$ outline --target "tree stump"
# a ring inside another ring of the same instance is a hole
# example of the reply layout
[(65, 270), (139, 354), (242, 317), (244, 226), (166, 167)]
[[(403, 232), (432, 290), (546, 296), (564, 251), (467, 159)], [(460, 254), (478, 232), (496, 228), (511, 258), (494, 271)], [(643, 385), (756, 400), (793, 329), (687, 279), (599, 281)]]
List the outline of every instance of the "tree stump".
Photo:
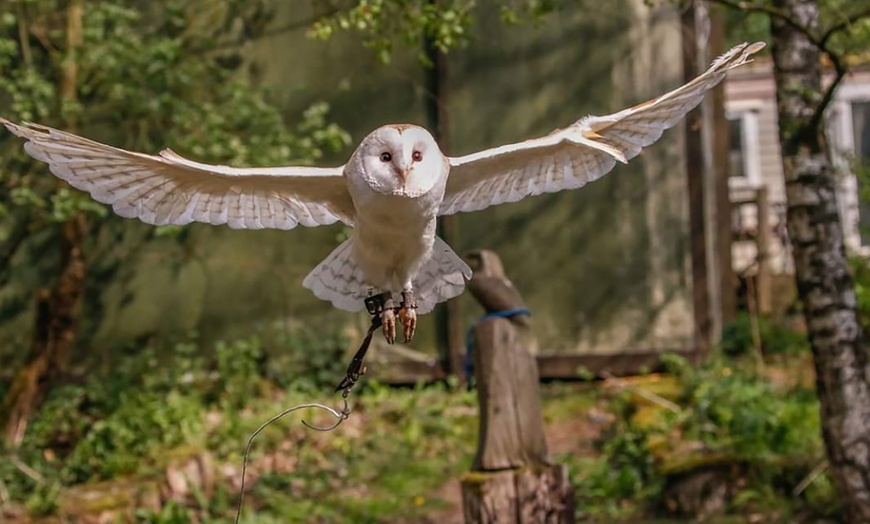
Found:
[(513, 523), (544, 523), (561, 524), (574, 522), (573, 494), (566, 466), (550, 464), (546, 443), (540, 397), (539, 377), (536, 360), (523, 346), (514, 323), (504, 318), (492, 318), (479, 323), (474, 329), (474, 374), (480, 409), (480, 418), (478, 448), (471, 471), (462, 477), (462, 494), (465, 520), (466, 524)]
[(466, 474), (462, 481), (462, 493), (464, 518), (466, 523), (492, 524), (496, 523), (551, 524), (574, 523), (573, 493), (569, 481), (567, 467), (562, 464), (538, 468), (513, 469), (505, 471), (483, 472), (471, 472)]

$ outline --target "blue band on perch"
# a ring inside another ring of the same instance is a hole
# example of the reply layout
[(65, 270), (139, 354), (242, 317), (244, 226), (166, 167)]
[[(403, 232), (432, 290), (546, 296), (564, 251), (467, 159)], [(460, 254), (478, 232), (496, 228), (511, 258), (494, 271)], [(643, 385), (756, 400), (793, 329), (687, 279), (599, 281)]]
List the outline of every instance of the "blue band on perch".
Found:
[(521, 315), (527, 315), (531, 316), (531, 311), (527, 308), (513, 308), (489, 313), (484, 316), (479, 318), (474, 324), (468, 328), (466, 336), (466, 353), (464, 361), (464, 368), (466, 376), (469, 381), (473, 378), (473, 371), (474, 367), (473, 360), (473, 330), (476, 325), (484, 321), (497, 318), (509, 318)]

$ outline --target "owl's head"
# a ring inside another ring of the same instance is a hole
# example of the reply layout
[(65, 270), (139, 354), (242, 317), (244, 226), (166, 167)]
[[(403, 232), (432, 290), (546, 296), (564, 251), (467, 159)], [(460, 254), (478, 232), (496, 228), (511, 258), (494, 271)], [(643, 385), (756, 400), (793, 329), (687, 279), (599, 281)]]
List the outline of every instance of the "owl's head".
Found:
[(355, 152), (351, 160), (369, 186), (379, 193), (415, 197), (424, 194), (434, 187), (443, 175), (446, 160), (432, 135), (424, 128), (412, 125), (401, 124), (383, 126), (370, 133), (361, 143)]

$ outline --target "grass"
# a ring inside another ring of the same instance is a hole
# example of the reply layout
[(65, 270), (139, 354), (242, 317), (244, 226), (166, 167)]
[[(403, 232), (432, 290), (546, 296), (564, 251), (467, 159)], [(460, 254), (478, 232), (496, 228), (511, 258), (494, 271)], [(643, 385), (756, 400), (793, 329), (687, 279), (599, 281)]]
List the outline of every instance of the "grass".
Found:
[[(0, 479), (14, 513), (73, 521), (99, 508), (126, 522), (169, 524), (233, 522), (243, 444), (254, 427), (286, 407), (305, 402), (340, 404), (329, 388), (337, 373), (310, 374), (303, 383), (276, 375), (256, 339), (216, 345), (214, 361), (204, 359), (192, 344), (182, 343), (170, 348), (152, 348), (127, 359), (111, 375), (93, 375), (81, 383), (56, 388), (32, 423), (17, 457), (36, 473), (28, 476), (9, 456), (0, 458)], [(734, 463), (755, 465), (744, 470), (729, 510), (738, 515), (754, 512), (791, 516), (801, 512), (831, 513), (833, 493), (824, 475), (796, 502), (787, 493), (820, 456), (817, 404), (806, 384), (769, 380), (771, 368), (758, 375), (751, 357), (745, 361), (717, 361), (699, 370), (673, 359), (670, 378), (639, 378), (635, 385), (666, 396), (680, 406), (679, 414), (655, 409), (626, 390), (595, 383), (542, 385), (543, 413), (550, 445), (557, 461), (568, 464), (576, 491), (579, 517), (599, 522), (636, 521), (661, 512), (661, 501), (669, 482), (668, 457), (686, 455), (682, 449), (705, 449)], [(254, 444), (248, 479), (249, 487), (244, 522), (447, 522), (461, 513), (455, 482), (470, 467), (477, 440), (477, 395), (443, 385), (411, 389), (392, 389), (367, 380), (351, 397), (352, 415), (335, 431), (321, 434), (302, 427), (300, 418), (324, 426), (334, 420), (321, 413), (293, 414), (265, 430)], [(158, 502), (169, 472), (189, 472), (193, 469), (214, 480), (196, 483), (173, 501)], [(324, 354), (339, 354), (335, 347), (313, 348), (308, 344), (281, 357), (293, 370), (322, 364)], [(304, 360), (315, 353), (318, 364)], [(785, 376), (799, 375), (789, 368)]]
[[(306, 383), (282, 390), (257, 374), (261, 353), (256, 340), (216, 346), (217, 361), (209, 364), (188, 346), (180, 345), (169, 360), (159, 361), (153, 352), (145, 352), (111, 376), (94, 376), (84, 383), (57, 388), (34, 420), (17, 457), (36, 473), (29, 477), (8, 457), (0, 459), (0, 478), (13, 503), (34, 516), (53, 515), (74, 518), (95, 509), (116, 511), (137, 522), (171, 523), (194, 522), (231, 522), (244, 442), (254, 427), (289, 405), (318, 401), (334, 406), (341, 403), (325, 384)], [(301, 426), (300, 417), (322, 426), (334, 420), (315, 411), (291, 415), (266, 429), (254, 444), (249, 471), (249, 521), (261, 522), (372, 522), (421, 516), (445, 506), (439, 493), (444, 483), (469, 467), (476, 443), (476, 397), (471, 392), (448, 392), (446, 385), (396, 391), (367, 380), (351, 397), (352, 415), (333, 433), (317, 433)], [(142, 503), (139, 493), (164, 482), (168, 470), (183, 470), (204, 455), (217, 482), (208, 494), (186, 493), (183, 503), (169, 503), (159, 508), (130, 508)]]

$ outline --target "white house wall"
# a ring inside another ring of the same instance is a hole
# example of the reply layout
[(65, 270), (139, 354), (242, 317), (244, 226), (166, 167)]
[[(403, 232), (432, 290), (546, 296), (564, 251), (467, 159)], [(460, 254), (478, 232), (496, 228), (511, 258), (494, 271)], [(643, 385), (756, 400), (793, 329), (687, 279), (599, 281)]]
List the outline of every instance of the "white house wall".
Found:
[[(758, 60), (753, 65), (730, 72), (726, 81), (726, 112), (731, 119), (748, 112), (752, 115), (750, 125), (745, 127), (744, 152), (746, 179), (730, 179), (732, 201), (743, 200), (762, 184), (767, 186), (771, 208), (771, 226), (776, 231), (772, 236), (771, 265), (774, 272), (791, 272), (791, 263), (786, 243), (780, 240), (784, 233), (786, 199), (779, 141), (775, 84), (772, 72), (772, 63), (768, 60)], [(842, 173), (838, 189), (839, 206), (848, 248), (854, 252), (868, 249), (861, 247), (856, 178), (848, 169), (853, 149), (853, 137), (851, 125), (851, 102), (858, 100), (870, 100), (870, 70), (862, 70), (852, 74), (843, 81), (827, 114), (828, 135), (835, 163)], [(754, 242), (736, 242), (733, 250), (735, 270), (740, 271), (752, 265), (756, 256)], [(755, 206), (746, 205), (739, 208), (743, 224), (753, 228), (757, 227)], [(830, 74), (825, 80), (830, 81)]]

